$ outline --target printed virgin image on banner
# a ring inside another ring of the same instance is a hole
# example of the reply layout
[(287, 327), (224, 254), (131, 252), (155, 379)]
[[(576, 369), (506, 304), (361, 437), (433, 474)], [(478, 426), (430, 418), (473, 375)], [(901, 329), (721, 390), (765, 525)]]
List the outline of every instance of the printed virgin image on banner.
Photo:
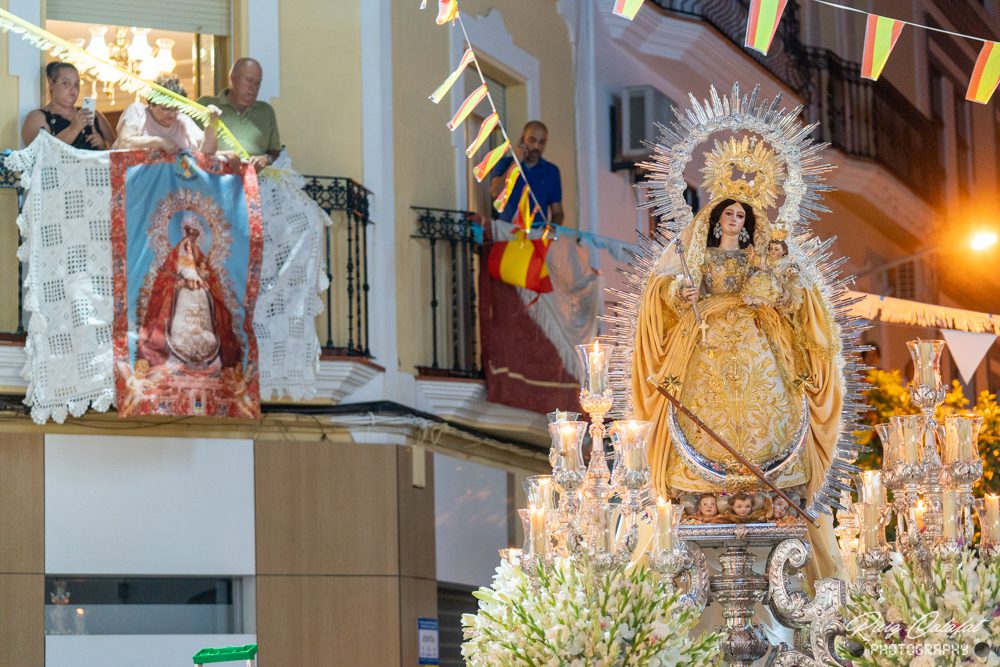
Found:
[(113, 152), (111, 160), (112, 208), (112, 239), (115, 307), (114, 330), (115, 377), (118, 413), (122, 417), (141, 415), (259, 417), (260, 409), (257, 348), (253, 328), (253, 313), (259, 287), (262, 247), (262, 230), (258, 184), (253, 169), (235, 169), (208, 157), (183, 154), (173, 156), (143, 151)]

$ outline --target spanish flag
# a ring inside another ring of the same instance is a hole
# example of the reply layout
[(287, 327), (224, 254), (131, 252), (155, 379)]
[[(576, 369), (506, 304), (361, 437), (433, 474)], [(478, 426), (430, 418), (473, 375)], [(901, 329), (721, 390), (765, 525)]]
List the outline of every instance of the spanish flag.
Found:
[(551, 241), (535, 240), (527, 240), (527, 234), (523, 231), (517, 233), (515, 240), (494, 243), (490, 249), (487, 262), (488, 271), (491, 277), (502, 282), (533, 291), (539, 294), (551, 292), (553, 288), (546, 263), (546, 257)]
[(983, 47), (977, 59), (967, 92), (966, 99), (972, 101), (984, 104), (988, 103), (1000, 80), (1000, 43), (994, 42), (986, 42)]
[(477, 182), (482, 182), (484, 178), (488, 175), (509, 147), (509, 141), (505, 140), (502, 144), (497, 147), (486, 154), (482, 161), (474, 168), (474, 176)]
[(903, 29), (904, 22), (886, 17), (869, 14), (867, 18), (867, 22), (861, 73), (862, 78), (874, 80), (878, 79)]
[(492, 205), (498, 212), (502, 212), (507, 204), (512, 191), (521, 173), (518, 165), (513, 163), (507, 174), (504, 188), (500, 193)]
[(613, 11), (615, 15), (625, 18), (632, 21), (645, 0), (615, 0), (615, 3)]
[(469, 95), (461, 105), (447, 125), (450, 130), (454, 131), (467, 117), (487, 96), (487, 85), (484, 83)]
[(442, 25), (453, 21), (457, 18), (458, 12), (458, 7), (457, 0), (439, 0), (439, 12), (435, 22), (439, 25)]
[(466, 150), (467, 157), (471, 159), (472, 157), (485, 142), (489, 136), (499, 123), (499, 117), (497, 112), (493, 112), (483, 121), (476, 137)]
[(787, 4), (787, 0), (751, 0), (745, 43), (745, 46), (766, 54), (770, 46), (783, 12)]
[(475, 57), (472, 49), (467, 49), (464, 54), (461, 61), (455, 71), (451, 73), (448, 77), (429, 97), (435, 104), (439, 103), (444, 96), (451, 88), (467, 67), (475, 61)]

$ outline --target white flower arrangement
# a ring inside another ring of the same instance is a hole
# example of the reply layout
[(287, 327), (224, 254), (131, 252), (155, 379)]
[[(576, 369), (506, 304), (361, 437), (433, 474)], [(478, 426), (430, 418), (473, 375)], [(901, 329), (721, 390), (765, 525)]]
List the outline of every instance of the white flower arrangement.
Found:
[(478, 613), (462, 616), (465, 640), (461, 650), (467, 665), (474, 667), (526, 665), (541, 667), (698, 667), (721, 664), (720, 634), (710, 632), (693, 639), (689, 633), (697, 621), (697, 613), (682, 603), (676, 590), (644, 566), (628, 571), (617, 568), (603, 573), (565, 558), (554, 558), (548, 567), (538, 569), (535, 583), (519, 566), (503, 561), (496, 571), (492, 588), (482, 588), (473, 595), (480, 600)]
[(950, 565), (939, 558), (931, 558), (928, 573), (918, 565), (895, 554), (891, 568), (881, 575), (881, 594), (878, 598), (858, 592), (852, 593), (844, 611), (848, 632), (847, 642), (838, 647), (842, 656), (856, 667), (941, 667), (963, 665), (1000, 665), (1000, 560), (981, 562), (972, 549), (966, 549), (959, 560)]

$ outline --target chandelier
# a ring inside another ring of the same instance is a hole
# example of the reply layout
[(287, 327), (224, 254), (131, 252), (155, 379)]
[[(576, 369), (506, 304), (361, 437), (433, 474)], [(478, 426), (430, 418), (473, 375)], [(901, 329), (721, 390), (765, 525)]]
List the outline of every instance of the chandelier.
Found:
[[(529, 506), (519, 511), (525, 538), (524, 548), (501, 549), (501, 558), (524, 568), (532, 577), (555, 558), (568, 558), (601, 571), (626, 567), (635, 558), (647, 558), (651, 570), (668, 582), (685, 573), (696, 577), (688, 581), (688, 593), (681, 597), (689, 604), (703, 607), (706, 602), (704, 571), (704, 555), (688, 546), (678, 533), (682, 509), (661, 498), (651, 503), (650, 468), (647, 458), (647, 443), (652, 423), (638, 420), (619, 420), (606, 427), (605, 416), (612, 409), (614, 397), (607, 377), (614, 346), (595, 344), (576, 346), (584, 374), (579, 402), (591, 421), (578, 421), (579, 413), (558, 410), (549, 414), (551, 475), (532, 476), (524, 483)], [(639, 545), (639, 522), (652, 523), (652, 535), (647, 544)], [(585, 465), (582, 447), (588, 430), (591, 437), (590, 462)], [(608, 463), (604, 441), (609, 435), (613, 450), (612, 467)]]
[[(89, 28), (90, 38), (85, 46), (83, 37), (73, 41), (93, 56), (113, 63), (145, 80), (153, 80), (162, 74), (172, 74), (177, 64), (172, 53), (175, 40), (168, 38), (157, 38), (154, 46), (149, 43), (149, 28), (94, 25)], [(97, 68), (93, 82), (93, 91), (96, 96), (97, 84), (101, 83), (101, 89), (113, 105), (115, 102), (115, 82), (118, 77), (111, 73), (105, 73)], [(111, 30), (111, 44), (106, 40)]]
[[(978, 445), (982, 416), (958, 414), (947, 416), (940, 425), (935, 418), (935, 409), (945, 401), (946, 388), (941, 379), (940, 363), (945, 344), (944, 340), (914, 340), (907, 343), (914, 365), (914, 377), (909, 389), (912, 400), (922, 414), (892, 417), (889, 423), (876, 425), (875, 429), (883, 445), (882, 471), (864, 471), (857, 479), (858, 502), (852, 503), (846, 492), (840, 503), (845, 508), (838, 512), (838, 537), (848, 576), (857, 589), (877, 596), (879, 575), (888, 564), (893, 551), (925, 571), (933, 558), (948, 563), (958, 563), (964, 550), (972, 547), (975, 533), (973, 509), (979, 514), (981, 529), (980, 552), (988, 561), (1000, 557), (1000, 498), (993, 494), (981, 499), (973, 498), (972, 487), (984, 473)], [(886, 541), (886, 529), (895, 516), (895, 545)], [(887, 489), (893, 492), (892, 501), (887, 501)]]

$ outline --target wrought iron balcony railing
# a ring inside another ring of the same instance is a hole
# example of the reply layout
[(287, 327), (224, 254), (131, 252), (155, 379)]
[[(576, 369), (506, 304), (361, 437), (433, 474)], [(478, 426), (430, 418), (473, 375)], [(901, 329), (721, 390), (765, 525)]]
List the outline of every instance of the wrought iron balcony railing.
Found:
[[(320, 328), (323, 355), (370, 356), (368, 310), (369, 285), (368, 280), (367, 229), (372, 222), (369, 216), (371, 192), (351, 179), (342, 177), (308, 176), (304, 190), (332, 219), (325, 232), (325, 256), (330, 287), (325, 294), (325, 312)], [(23, 202), (23, 192), (20, 187), (20, 174), (7, 170), (0, 161), (0, 192), (11, 191), (15, 192), (18, 212)], [(19, 262), (17, 289), (17, 325), (15, 330), (0, 331), (0, 339), (24, 339), (23, 298), (21, 287), (21, 266)], [(16, 249), (12, 247), (8, 251), (12, 257)], [(16, 288), (9, 283), (11, 291)]]
[[(768, 54), (764, 55), (749, 49), (744, 52), (806, 101), (808, 121), (820, 121), (816, 138), (827, 142), (851, 156), (874, 160), (895, 176), (918, 196), (932, 204), (939, 200), (943, 169), (940, 151), (942, 129), (886, 80), (876, 82), (860, 79), (860, 65), (840, 58), (830, 50), (808, 46), (802, 42), (798, 2), (792, 0), (787, 6)], [(743, 48), (750, 0), (652, 0), (655, 4), (667, 12), (700, 20), (710, 25), (737, 46)]]
[[(478, 252), (482, 243), (481, 228), (477, 228), (477, 215), (469, 211), (419, 207), (414, 207), (417, 217), (417, 230), (413, 237), (428, 242), (430, 253), (431, 365), (417, 367), (420, 374), (472, 378), (482, 377), (479, 352), (477, 317), (479, 266)], [(441, 297), (447, 299), (445, 313), (440, 312)]]

